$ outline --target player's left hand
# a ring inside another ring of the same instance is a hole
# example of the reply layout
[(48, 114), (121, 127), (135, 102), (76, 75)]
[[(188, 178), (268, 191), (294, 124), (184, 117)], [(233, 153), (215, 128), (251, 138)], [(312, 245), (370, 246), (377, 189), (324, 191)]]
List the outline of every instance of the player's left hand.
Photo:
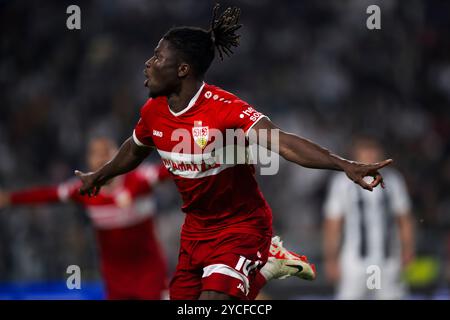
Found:
[[(369, 164), (351, 161), (345, 166), (344, 170), (348, 177), (353, 181), (358, 184), (363, 188), (372, 192), (374, 188), (380, 184), (384, 188), (385, 187), (383, 179), (381, 175), (378, 170), (390, 164), (394, 161), (392, 159), (388, 159), (381, 162)], [(368, 183), (363, 179), (369, 175), (375, 179), (370, 183)]]
[(83, 173), (83, 172), (76, 170), (75, 171), (75, 175), (79, 178), (81, 179), (82, 185), (79, 190), (80, 194), (83, 195), (87, 194), (89, 197), (93, 196), (97, 196), (103, 184), (98, 181), (98, 177), (96, 173), (94, 172)]

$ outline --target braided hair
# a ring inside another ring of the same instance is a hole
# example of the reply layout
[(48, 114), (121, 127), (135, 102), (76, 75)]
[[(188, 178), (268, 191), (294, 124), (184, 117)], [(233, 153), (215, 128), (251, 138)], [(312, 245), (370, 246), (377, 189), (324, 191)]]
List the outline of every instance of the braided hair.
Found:
[(239, 44), (239, 40), (240, 36), (235, 33), (238, 29), (242, 27), (242, 24), (238, 24), (240, 16), (241, 10), (235, 7), (231, 8), (227, 8), (222, 14), (218, 16), (218, 12), (220, 5), (216, 4), (213, 9), (213, 15), (211, 24), (209, 32), (210, 32), (212, 36), (213, 42), (220, 56), (221, 60), (223, 60), (223, 54), (225, 54), (229, 57), (233, 52), (230, 47), (237, 47)]
[(216, 4), (213, 9), (213, 14), (209, 30), (195, 27), (176, 27), (169, 30), (162, 38), (168, 41), (178, 54), (180, 59), (190, 64), (193, 68), (194, 73), (202, 78), (210, 66), (215, 56), (215, 52), (217, 51), (221, 60), (226, 56), (230, 57), (233, 53), (232, 48), (238, 46), (240, 35), (235, 33), (243, 25), (238, 23), (241, 10), (235, 7), (226, 9), (223, 13), (219, 14), (219, 4)]

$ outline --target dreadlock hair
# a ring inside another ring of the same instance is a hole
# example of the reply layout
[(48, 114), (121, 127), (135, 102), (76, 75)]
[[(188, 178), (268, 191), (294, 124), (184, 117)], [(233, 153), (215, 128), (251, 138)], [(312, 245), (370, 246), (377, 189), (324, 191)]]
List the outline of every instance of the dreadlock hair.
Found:
[(238, 47), (240, 35), (235, 33), (238, 29), (242, 27), (242, 24), (238, 24), (241, 10), (235, 7), (226, 9), (223, 13), (219, 15), (219, 4), (216, 4), (213, 9), (213, 15), (209, 30), (195, 27), (176, 27), (169, 30), (162, 38), (167, 40), (186, 62), (193, 66), (194, 72), (197, 76), (203, 77), (210, 66), (215, 56), (216, 49), (222, 61), (225, 53), (228, 57), (233, 54), (232, 47)]

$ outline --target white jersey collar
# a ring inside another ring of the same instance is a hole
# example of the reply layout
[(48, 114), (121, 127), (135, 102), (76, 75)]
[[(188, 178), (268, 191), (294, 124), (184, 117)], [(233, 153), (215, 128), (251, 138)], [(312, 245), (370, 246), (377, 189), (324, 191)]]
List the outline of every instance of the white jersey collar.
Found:
[(191, 99), (187, 107), (178, 112), (174, 112), (171, 110), (169, 104), (168, 107), (170, 112), (175, 116), (179, 116), (183, 114), (193, 107), (199, 97), (201, 92), (203, 89), (205, 85), (205, 82), (203, 82), (201, 86), (197, 92)]

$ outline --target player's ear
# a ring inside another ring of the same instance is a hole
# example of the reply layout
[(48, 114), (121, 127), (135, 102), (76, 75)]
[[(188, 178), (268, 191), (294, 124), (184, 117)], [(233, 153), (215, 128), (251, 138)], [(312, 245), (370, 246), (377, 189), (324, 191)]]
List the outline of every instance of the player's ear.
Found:
[(190, 70), (190, 65), (186, 63), (181, 63), (178, 68), (178, 77), (183, 78), (187, 76), (189, 74)]

